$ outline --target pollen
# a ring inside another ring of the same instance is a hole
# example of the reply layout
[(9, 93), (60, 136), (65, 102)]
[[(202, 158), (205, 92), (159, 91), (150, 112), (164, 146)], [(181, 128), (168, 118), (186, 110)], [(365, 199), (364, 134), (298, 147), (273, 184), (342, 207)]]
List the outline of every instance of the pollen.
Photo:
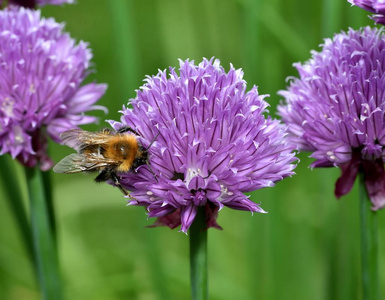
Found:
[(21, 130), (20, 126), (18, 126), (14, 128), (14, 135), (16, 144), (19, 145), (23, 144), (24, 140), (22, 133), (22, 128)]
[(5, 97), (1, 105), (2, 110), (5, 114), (5, 115), (9, 117), (13, 117), (15, 115), (13, 114), (15, 101), (12, 99), (8, 97)]
[(29, 91), (31, 94), (36, 93), (36, 89), (34, 84), (31, 84), (29, 87)]

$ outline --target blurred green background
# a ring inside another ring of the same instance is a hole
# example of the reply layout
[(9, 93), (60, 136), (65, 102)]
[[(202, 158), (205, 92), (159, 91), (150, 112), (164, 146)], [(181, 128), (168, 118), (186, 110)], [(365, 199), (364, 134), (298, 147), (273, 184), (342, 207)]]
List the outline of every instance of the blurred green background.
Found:
[[(84, 127), (91, 131), (106, 125), (104, 119), (119, 119), (119, 110), (140, 86), (145, 75), (154, 75), (160, 69), (178, 65), (178, 58), (199, 60), (216, 56), (227, 70), (230, 63), (244, 70), (249, 90), (255, 83), (261, 94), (269, 94), (270, 111), (274, 116), (279, 100), (277, 91), (286, 87), (286, 76), (297, 75), (291, 63), (308, 60), (311, 49), (317, 49), (323, 39), (343, 30), (373, 24), (367, 13), (343, 0), (215, 0), (149, 0), (143, 1), (107, 0), (103, 1), (77, 0), (77, 4), (60, 7), (43, 7), (43, 15), (66, 23), (66, 29), (75, 39), (89, 42), (94, 54), (95, 71), (87, 80), (108, 83), (109, 89), (99, 103), (108, 107), (109, 115), (95, 112), (101, 119), (100, 124)], [(263, 215), (224, 209), (220, 212), (218, 221), (224, 230), (209, 229), (209, 287), (210, 299), (361, 299), (359, 241), (359, 207), (357, 187), (347, 196), (338, 201), (333, 196), (334, 184), (340, 173), (338, 169), (308, 169), (311, 159), (304, 153), (293, 177), (278, 183), (276, 187), (257, 191), (251, 197), (270, 213)], [(93, 177), (82, 174), (68, 175), (52, 173), (57, 221), (60, 260), (67, 299), (189, 299), (188, 235), (166, 228), (144, 228), (154, 221), (147, 219), (143, 208), (128, 207), (119, 190), (104, 184), (93, 184)], [(31, 263), (23, 246), (20, 234), (3, 194), (3, 182), (0, 183), (0, 299), (40, 299)], [(379, 223), (381, 290), (385, 297), (385, 213), (381, 210), (378, 214)], [(51, 143), (49, 151), (56, 162), (74, 150)], [(14, 168), (18, 172), (22, 195), (26, 198), (25, 180), (20, 166), (14, 162)]]

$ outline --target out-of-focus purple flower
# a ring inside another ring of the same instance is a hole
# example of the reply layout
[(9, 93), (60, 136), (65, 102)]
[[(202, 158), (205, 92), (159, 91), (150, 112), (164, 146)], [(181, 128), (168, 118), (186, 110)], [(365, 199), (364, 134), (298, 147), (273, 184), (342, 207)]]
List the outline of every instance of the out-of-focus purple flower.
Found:
[(149, 217), (158, 217), (154, 225), (166, 225), (172, 228), (181, 225), (181, 231), (186, 233), (193, 221), (199, 207), (205, 207), (207, 227), (215, 227), (220, 228), (216, 221), (218, 211), (225, 206), (233, 209), (264, 213), (261, 207), (242, 193), (273, 186), (275, 182), (293, 174), (295, 157), (293, 151), (294, 147), (284, 143), (285, 128), (279, 121), (264, 117), (268, 104), (264, 101), (265, 95), (259, 95), (256, 86), (246, 93), (246, 84), (241, 70), (236, 70), (231, 66), (228, 73), (220, 66), (219, 60), (205, 60), (196, 66), (193, 61), (180, 61), (179, 75), (172, 67), (167, 75), (167, 71), (161, 71), (155, 76), (146, 78), (146, 83), (137, 92), (136, 99), (131, 99), (132, 109), (123, 107), (121, 122), (110, 121), (111, 126), (117, 130), (123, 126), (130, 126), (139, 134), (142, 145), (146, 148), (155, 139), (154, 143), (149, 150), (149, 162), (151, 169), (145, 165), (138, 168), (137, 172), (122, 173), (121, 184), (132, 192), (130, 205), (141, 205), (147, 208)]
[(36, 4), (39, 6), (52, 5), (59, 5), (68, 4), (72, 4), (76, 1), (72, 0), (36, 0)]
[(105, 109), (93, 104), (105, 93), (106, 85), (91, 83), (84, 86), (79, 86), (87, 75), (92, 55), (85, 42), (76, 43), (68, 34), (63, 32), (63, 24), (58, 24), (52, 19), (45, 19), (40, 17), (40, 12), (22, 8), (14, 8), (0, 11), (0, 155), (8, 153), (25, 165), (30, 167), (35, 166), (39, 161), (43, 170), (48, 169), (53, 165), (46, 152), (47, 135), (59, 143), (59, 134), (78, 125), (96, 122), (96, 117), (85, 116), (84, 112), (95, 109)]
[[(8, 0), (7, 3), (10, 4), (20, 6), (27, 8), (36, 8), (36, 6), (43, 7), (41, 6), (50, 5), (62, 5), (68, 3), (68, 4), (72, 4), (76, 1), (72, 0)], [(4, 5), (2, 0), (0, 0), (0, 1), (0, 6)]]
[(376, 210), (385, 206), (385, 179), (384, 162), (385, 152), (384, 148), (385, 142), (385, 40), (382, 30), (373, 29), (367, 27), (357, 31), (351, 30), (335, 35), (333, 39), (326, 39), (320, 52), (313, 51), (311, 59), (304, 64), (298, 63), (294, 64), (301, 78), (293, 78), (287, 90), (279, 93), (287, 99), (285, 105), (280, 105), (278, 109), (284, 121), (289, 127), (291, 141), (300, 146), (300, 150), (314, 152), (311, 156), (316, 159), (311, 167), (325, 167), (336, 166), (341, 168), (342, 174), (336, 184), (335, 195), (339, 197), (346, 194), (350, 191), (359, 172), (364, 172), (367, 190), (373, 205), (372, 209)]
[(348, 2), (352, 4), (362, 8), (370, 12), (375, 13), (371, 18), (377, 23), (384, 25), (385, 25), (385, 1), (383, 0), (348, 0)]

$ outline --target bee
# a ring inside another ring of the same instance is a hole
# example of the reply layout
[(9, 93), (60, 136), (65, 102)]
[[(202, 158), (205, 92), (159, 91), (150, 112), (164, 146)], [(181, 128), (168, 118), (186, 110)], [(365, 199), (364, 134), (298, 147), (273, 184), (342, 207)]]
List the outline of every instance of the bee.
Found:
[(107, 128), (103, 129), (99, 132), (90, 132), (78, 129), (69, 130), (62, 133), (60, 138), (64, 144), (78, 151), (65, 157), (52, 169), (57, 173), (65, 173), (69, 174), (83, 172), (99, 171), (98, 175), (95, 179), (96, 182), (104, 182), (110, 180), (126, 195), (130, 195), (121, 185), (119, 179), (119, 174), (134, 171), (140, 166), (146, 164), (150, 167), (148, 163), (148, 150), (151, 146), (157, 137), (152, 141), (147, 149), (142, 146), (138, 140), (138, 133), (129, 127), (124, 127), (116, 132), (113, 132)]

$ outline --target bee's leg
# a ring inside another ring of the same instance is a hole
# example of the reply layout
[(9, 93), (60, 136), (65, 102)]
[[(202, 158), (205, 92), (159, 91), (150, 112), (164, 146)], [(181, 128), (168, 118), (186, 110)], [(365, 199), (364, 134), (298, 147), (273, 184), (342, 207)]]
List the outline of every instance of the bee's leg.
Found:
[(110, 172), (106, 169), (104, 169), (104, 171), (103, 169), (95, 179), (95, 182), (103, 182), (107, 181), (110, 177)]
[(116, 172), (110, 172), (111, 177), (113, 180), (115, 184), (115, 186), (116, 186), (122, 191), (124, 195), (129, 196), (129, 193), (124, 189), (120, 183), (119, 179), (115, 173)]
[(104, 182), (108, 180), (112, 179), (115, 185), (116, 186), (122, 191), (124, 195), (129, 195), (129, 193), (122, 187), (116, 174), (112, 171), (108, 169), (103, 169), (95, 179), (95, 182)]
[(111, 130), (108, 128), (103, 128), (100, 132), (100, 133), (107, 134), (111, 134)]
[(121, 127), (118, 131), (118, 133), (132, 132), (133, 133), (138, 136), (139, 136), (139, 133), (135, 131), (135, 130), (128, 126), (123, 126), (125, 127)]

